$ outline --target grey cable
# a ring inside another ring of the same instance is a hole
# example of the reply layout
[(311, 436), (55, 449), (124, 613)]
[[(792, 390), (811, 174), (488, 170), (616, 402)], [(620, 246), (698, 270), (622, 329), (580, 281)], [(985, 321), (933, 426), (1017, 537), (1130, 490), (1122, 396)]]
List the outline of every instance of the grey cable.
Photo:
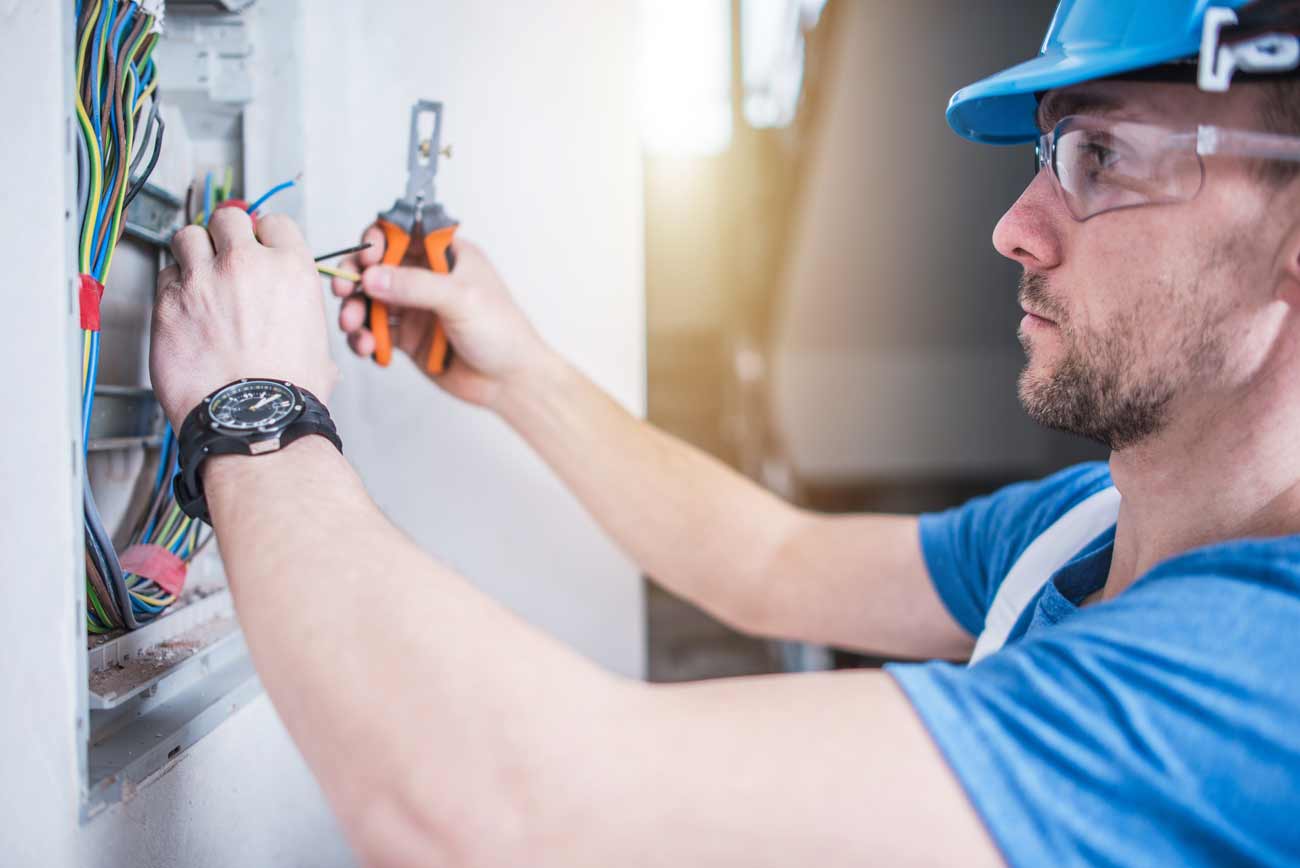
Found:
[(128, 629), (137, 629), (142, 623), (136, 619), (117, 555), (97, 508), (91, 488), (88, 473), (83, 476), (83, 504), (87, 529), (92, 537), (101, 557), (105, 582), (113, 592), (119, 609)]
[(131, 187), (124, 201), (123, 207), (124, 211), (141, 191), (156, 167), (161, 151), (165, 129), (165, 124), (160, 116), (157, 120), (157, 132), (155, 136), (150, 160), (143, 172), (135, 181)]
[(151, 100), (151, 107), (140, 146), (130, 164), (127, 177), (135, 175), (138, 168), (143, 159), (144, 155), (147, 151), (151, 136), (156, 125), (160, 118), (158, 113), (159, 101), (156, 94)]

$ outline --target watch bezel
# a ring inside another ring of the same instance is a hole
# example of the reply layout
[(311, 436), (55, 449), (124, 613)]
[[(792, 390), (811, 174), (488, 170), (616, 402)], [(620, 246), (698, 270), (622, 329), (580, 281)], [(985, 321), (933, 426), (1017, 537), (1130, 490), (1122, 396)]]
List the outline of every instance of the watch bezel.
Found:
[[(240, 379), (227, 384), (202, 400), (202, 415), (205, 428), (217, 433), (254, 440), (277, 439), (284, 430), (298, 420), (306, 410), (306, 404), (301, 391), (293, 382), (286, 380), (253, 377)], [(253, 427), (234, 427), (221, 422), (212, 415), (211, 405), (226, 392), (250, 384), (263, 383), (287, 388), (293, 396), (294, 406), (284, 417), (268, 425)]]

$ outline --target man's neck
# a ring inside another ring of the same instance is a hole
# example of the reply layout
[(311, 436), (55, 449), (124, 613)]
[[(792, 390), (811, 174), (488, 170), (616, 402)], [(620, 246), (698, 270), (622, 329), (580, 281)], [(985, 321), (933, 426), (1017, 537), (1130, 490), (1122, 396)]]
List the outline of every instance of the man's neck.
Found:
[(1244, 394), (1223, 406), (1194, 408), (1149, 441), (1111, 454), (1111, 476), (1122, 496), (1112, 564), (1102, 599), (1115, 597), (1158, 563), (1194, 548), (1239, 538), (1283, 536), (1300, 532), (1300, 411), (1296, 401), (1296, 382), (1288, 377), (1264, 377)]

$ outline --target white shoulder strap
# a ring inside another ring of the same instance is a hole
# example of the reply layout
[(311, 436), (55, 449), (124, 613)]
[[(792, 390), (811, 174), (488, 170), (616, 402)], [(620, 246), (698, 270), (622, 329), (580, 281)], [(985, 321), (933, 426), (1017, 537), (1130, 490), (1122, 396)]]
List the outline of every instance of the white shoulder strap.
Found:
[(985, 619), (985, 626), (978, 639), (970, 661), (971, 665), (1002, 648), (1023, 611), (1039, 590), (1062, 567), (1079, 554), (1082, 548), (1116, 522), (1121, 498), (1117, 489), (1111, 485), (1081, 502), (1061, 517), (1030, 544), (1011, 568), (996, 594)]

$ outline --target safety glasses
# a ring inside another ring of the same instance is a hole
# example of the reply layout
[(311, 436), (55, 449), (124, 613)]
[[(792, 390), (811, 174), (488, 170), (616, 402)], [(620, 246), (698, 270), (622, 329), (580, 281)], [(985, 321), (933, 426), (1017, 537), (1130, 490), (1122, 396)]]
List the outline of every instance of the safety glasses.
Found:
[(1210, 156), (1232, 156), (1300, 163), (1300, 137), (1202, 125), (1190, 130), (1091, 116), (1069, 116), (1060, 121), (1053, 130), (1041, 136), (1036, 147), (1037, 172), (1048, 167), (1055, 186), (1073, 217), (1080, 222), (1113, 210), (1153, 204), (1172, 204), (1190, 201), (1200, 192), (1205, 176), (1204, 158)]

